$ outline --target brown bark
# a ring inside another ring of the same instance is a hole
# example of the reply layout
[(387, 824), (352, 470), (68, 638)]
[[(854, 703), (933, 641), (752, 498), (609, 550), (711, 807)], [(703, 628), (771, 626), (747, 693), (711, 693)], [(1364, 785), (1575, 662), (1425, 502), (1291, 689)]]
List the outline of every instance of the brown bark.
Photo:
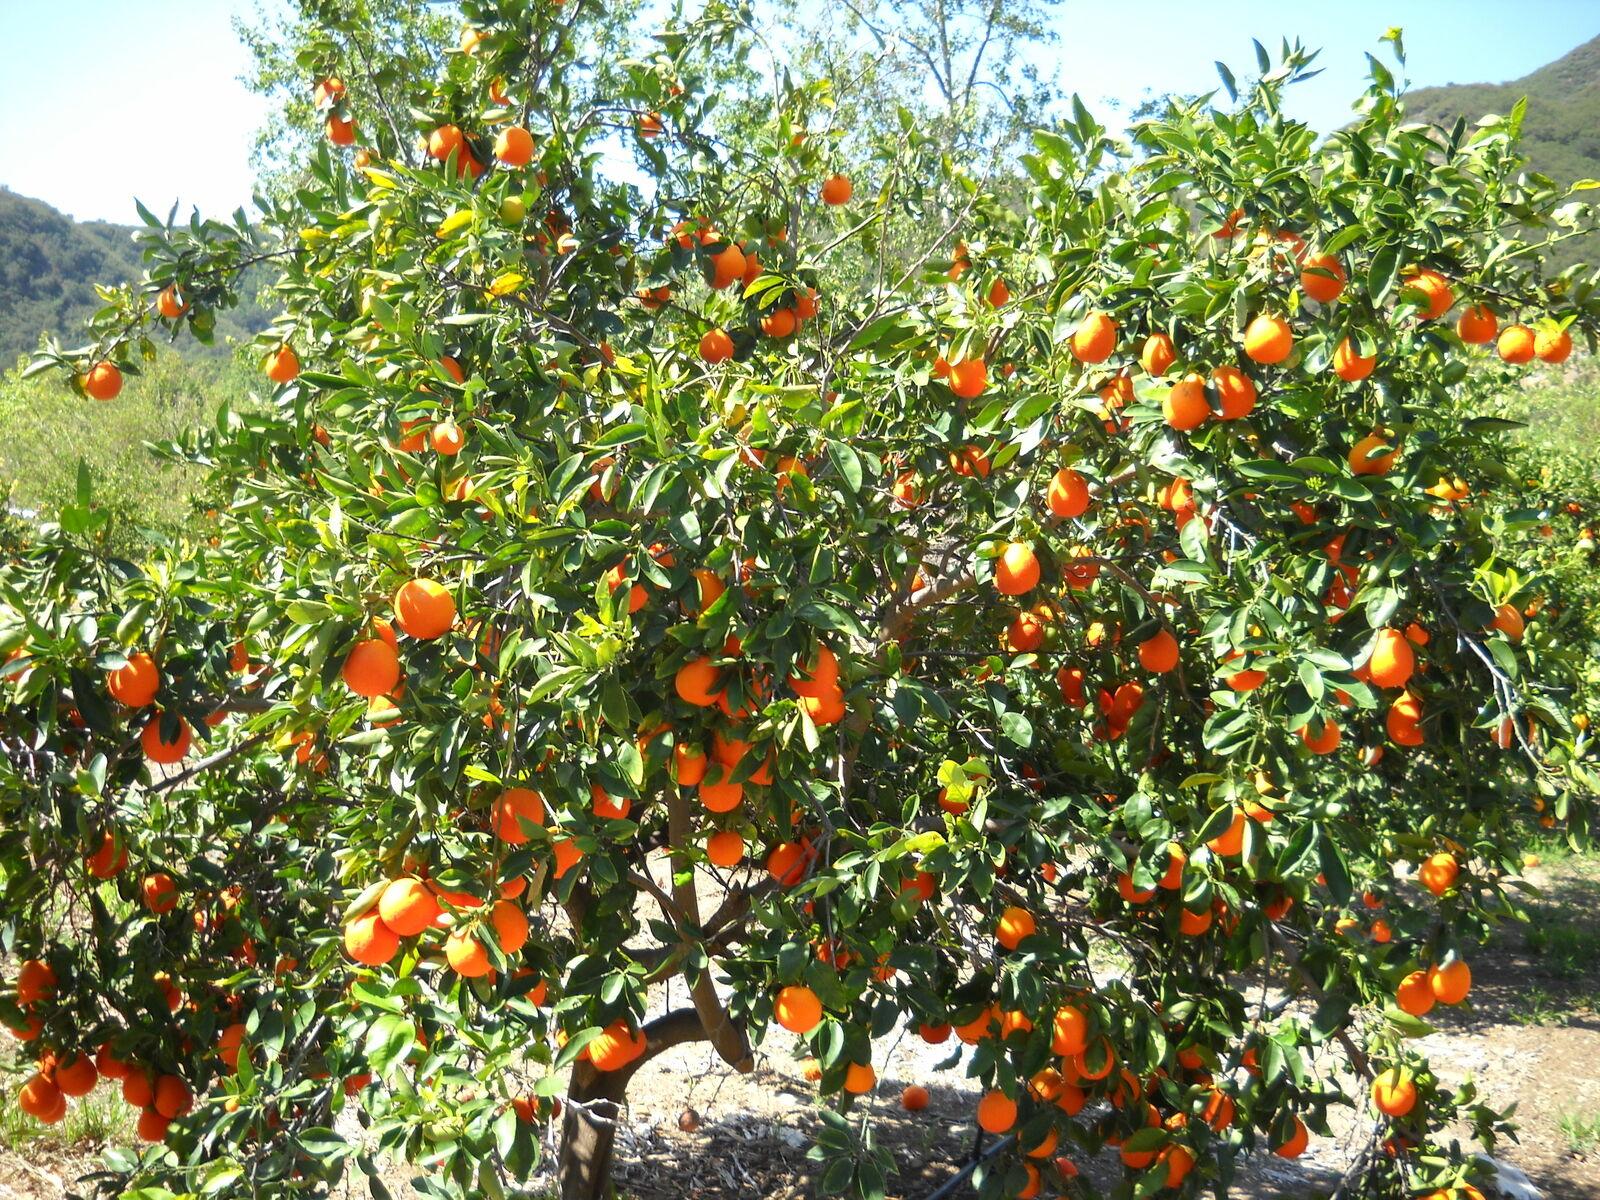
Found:
[(610, 1180), (617, 1122), (632, 1074), (656, 1055), (674, 1046), (708, 1037), (699, 1014), (692, 1008), (671, 1011), (645, 1025), (646, 1050), (642, 1056), (621, 1070), (601, 1073), (585, 1060), (574, 1064), (564, 1115), (558, 1167), (559, 1200), (608, 1200), (614, 1193)]
[[(706, 1036), (720, 1057), (740, 1073), (750, 1073), (755, 1065), (746, 1033), (731, 1022), (715, 991), (708, 958), (706, 966), (690, 986), (691, 996)], [(690, 841), (691, 827), (687, 800), (679, 789), (673, 789), (668, 795), (669, 841), (674, 853), (674, 873), (673, 896), (676, 906), (693, 926), (701, 924), (695, 887), (693, 863), (682, 853)]]

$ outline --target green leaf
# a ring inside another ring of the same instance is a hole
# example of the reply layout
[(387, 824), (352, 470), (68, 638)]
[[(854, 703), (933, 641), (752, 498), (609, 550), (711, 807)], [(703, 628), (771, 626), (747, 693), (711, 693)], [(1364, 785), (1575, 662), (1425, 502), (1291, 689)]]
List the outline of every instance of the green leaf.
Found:
[(1369, 264), (1366, 283), (1369, 296), (1374, 304), (1382, 304), (1388, 296), (1393, 287), (1400, 264), (1400, 248), (1389, 244), (1375, 252)]
[(396, 1064), (403, 1062), (415, 1045), (415, 1029), (413, 1021), (403, 1014), (385, 1013), (370, 1025), (364, 1045), (364, 1053), (374, 1073), (386, 1076)]
[(643, 440), (650, 430), (646, 424), (635, 422), (617, 426), (603, 433), (593, 444), (595, 448), (611, 448)]
[(854, 450), (846, 443), (830, 439), (826, 444), (827, 452), (844, 482), (851, 492), (860, 492), (863, 480), (863, 472), (861, 460)]

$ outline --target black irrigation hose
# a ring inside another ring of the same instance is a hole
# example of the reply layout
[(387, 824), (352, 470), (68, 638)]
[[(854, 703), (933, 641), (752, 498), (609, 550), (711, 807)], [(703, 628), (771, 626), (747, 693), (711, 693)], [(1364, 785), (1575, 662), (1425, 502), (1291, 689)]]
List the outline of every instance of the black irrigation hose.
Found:
[(926, 1197), (925, 1200), (949, 1200), (978, 1167), (1006, 1150), (1015, 1141), (1016, 1133), (1011, 1133), (999, 1139), (987, 1148), (982, 1148), (984, 1133), (980, 1128), (970, 1161), (940, 1187)]

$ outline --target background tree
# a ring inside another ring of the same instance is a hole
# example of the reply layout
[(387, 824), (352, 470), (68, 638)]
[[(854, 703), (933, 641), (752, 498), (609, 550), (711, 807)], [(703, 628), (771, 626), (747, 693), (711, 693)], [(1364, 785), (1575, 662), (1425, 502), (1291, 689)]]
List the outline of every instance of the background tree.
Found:
[[(1410, 124), (1380, 63), (1353, 126), (1321, 144), (1279, 102), (1308, 60), (1293, 50), (1221, 110), (1187, 102), (1115, 139), (1085, 111), (1033, 136), (1020, 205), (947, 165), (932, 138), (877, 139), (870, 180), (838, 171), (832, 134), (793, 141), (816, 92), (777, 76), (770, 125), (730, 142), (695, 86), (695, 62), (747, 51), (748, 26), (722, 9), (665, 30), (651, 55), (598, 67), (579, 57), (605, 19), (579, 0), (467, 0), (465, 33), (442, 60), (366, 63), (382, 94), (361, 90), (347, 48), (374, 47), (348, 9), (307, 2), (301, 14), (344, 36), (306, 67), (329, 137), (257, 223), (150, 224), (145, 284), (114, 292), (88, 350), (43, 353), (89, 403), (119, 403), (155, 333), (209, 328), (248, 267), (272, 263), (285, 314), (259, 346), (270, 395), (169, 448), (211, 474), (217, 537), (125, 562), (67, 528), (22, 534), (1, 573), (0, 911), (22, 959), (0, 1014), (41, 1053), (22, 1103), (49, 1121), (99, 1072), (119, 1076), (151, 1149), (116, 1160), (115, 1190), (303, 1194), (376, 1162), (334, 1128), (355, 1107), (379, 1150), (426, 1166), (433, 1195), (496, 1195), (528, 1178), (563, 1086), (560, 1191), (569, 1200), (604, 1194), (618, 1107), (640, 1062), (693, 1038), (745, 1070), (762, 1035), (804, 1038), (837, 1105), (818, 1147), (821, 1191), (881, 1196), (889, 1163), (843, 1109), (875, 1084), (873, 1039), (903, 1025), (969, 1045), (981, 1127), (1012, 1140), (974, 1176), (984, 1197), (1095, 1193), (1071, 1158), (1119, 1148), (1124, 1194), (1191, 1193), (1229, 1180), (1243, 1154), (1298, 1155), (1347, 1101), (1371, 1117), (1347, 1190), (1371, 1198), (1466, 1187), (1476, 1170), (1455, 1122), (1491, 1143), (1505, 1122), (1469, 1089), (1445, 1092), (1409, 1041), (1430, 1007), (1467, 998), (1472, 944), (1501, 915), (1532, 798), (1557, 822), (1585, 821), (1592, 775), (1567, 707), (1566, 659), (1505, 558), (1505, 421), (1486, 409), (1530, 359), (1562, 360), (1600, 311), (1581, 271), (1546, 278), (1525, 228), (1559, 238), (1593, 223), (1588, 207), (1518, 169), (1512, 120), (1444, 131)], [(952, 214), (903, 265), (869, 231), (905, 204)], [(614, 180), (601, 167), (619, 135), (640, 143), (648, 185)], [(826, 286), (841, 257), (873, 265), (850, 290)]]

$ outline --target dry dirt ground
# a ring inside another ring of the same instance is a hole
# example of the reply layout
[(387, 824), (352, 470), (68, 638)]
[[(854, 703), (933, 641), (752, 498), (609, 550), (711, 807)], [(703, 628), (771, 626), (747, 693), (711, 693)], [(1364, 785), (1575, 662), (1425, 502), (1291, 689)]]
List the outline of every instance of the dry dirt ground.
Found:
[[(1600, 1200), (1600, 857), (1579, 858), (1553, 853), (1527, 876), (1543, 894), (1529, 901), (1530, 923), (1508, 929), (1474, 957), (1474, 1005), (1441, 1020), (1439, 1031), (1418, 1043), (1447, 1084), (1472, 1077), (1496, 1107), (1515, 1102), (1519, 1141), (1501, 1146), (1499, 1158), (1523, 1170), (1548, 1200)], [(615, 1178), (622, 1200), (799, 1200), (813, 1195), (806, 1151), (818, 1121), (814, 1087), (803, 1080), (801, 1063), (773, 1038), (751, 1076), (734, 1075), (702, 1044), (679, 1047), (649, 1064), (636, 1076), (618, 1145)], [(889, 1194), (902, 1200), (922, 1200), (950, 1178), (973, 1151), (975, 1090), (958, 1069), (939, 1071), (949, 1047), (932, 1048), (913, 1036), (888, 1039), (875, 1050), (882, 1083), (870, 1101), (880, 1142), (892, 1148), (900, 1169)], [(99, 1165), (94, 1135), (73, 1145), (55, 1133), (43, 1139), (0, 1098), (0, 1200), (41, 1200), (70, 1194), (74, 1180)], [(1259, 1163), (1230, 1194), (1253, 1199), (1317, 1196), (1343, 1171), (1364, 1132), (1350, 1119), (1295, 1163)], [(934, 1098), (927, 1112), (906, 1115), (898, 1106), (900, 1091), (911, 1081), (928, 1085)], [(397, 1197), (415, 1197), (398, 1163), (386, 1181)], [(685, 1134), (678, 1126), (686, 1108), (698, 1114), (699, 1128)], [(1095, 1177), (1115, 1170), (1109, 1164), (1081, 1164)], [(358, 1184), (346, 1193), (352, 1200), (368, 1193)]]

